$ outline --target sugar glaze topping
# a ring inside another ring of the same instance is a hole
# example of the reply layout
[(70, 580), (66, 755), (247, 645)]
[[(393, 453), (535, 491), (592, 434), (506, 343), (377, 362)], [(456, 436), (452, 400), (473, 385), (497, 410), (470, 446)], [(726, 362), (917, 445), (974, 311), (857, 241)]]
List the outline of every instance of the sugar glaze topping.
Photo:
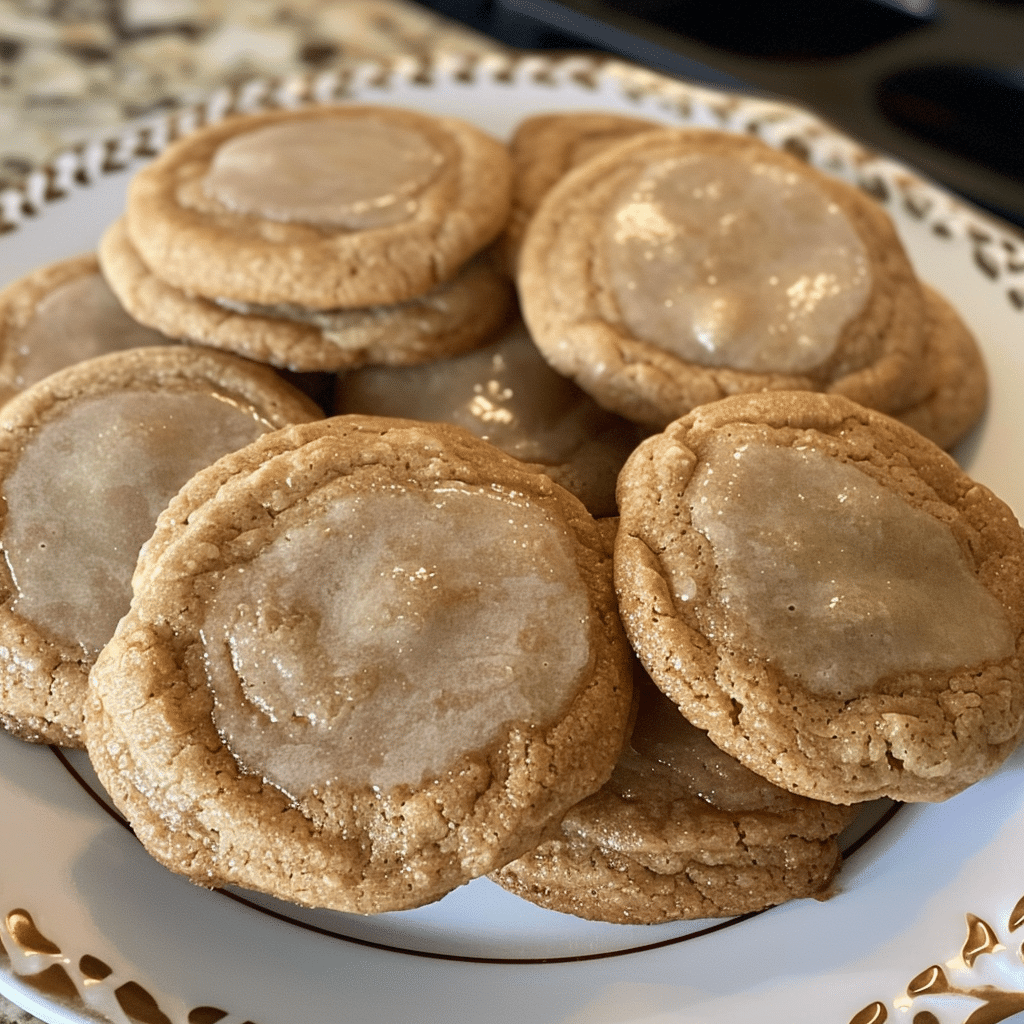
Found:
[(706, 734), (689, 723), (676, 705), (652, 685), (641, 687), (640, 708), (630, 744), (633, 772), (622, 776), (619, 783), (621, 795), (630, 799), (640, 799), (654, 805), (688, 798), (701, 801), (724, 812), (733, 813), (788, 810), (798, 799), (752, 772), (713, 744)]
[(251, 561), (228, 570), (219, 578), (203, 630), (209, 686), (214, 696), (214, 723), (241, 766), (300, 800), (326, 786), (390, 788), (442, 774), (464, 753), (487, 752), (512, 722), (546, 725), (557, 720), (575, 694), (592, 659), (589, 598), (564, 527), (533, 502), (501, 492), (455, 483), (427, 492), (397, 487), (337, 497), (315, 520), (285, 530)]
[(167, 337), (138, 323), (125, 312), (100, 273), (91, 273), (73, 279), (57, 287), (37, 303), (33, 317), (7, 342), (14, 350), (12, 384), (19, 390), (64, 367), (91, 357), (122, 349), (167, 343)]
[(605, 244), (613, 294), (624, 323), (634, 335), (694, 363), (757, 372), (803, 373), (822, 364), (833, 354), (844, 326), (863, 308), (871, 287), (866, 248), (846, 216), (816, 185), (792, 171), (769, 163), (748, 163), (708, 154), (690, 154), (654, 162), (622, 187), (605, 223)]
[(947, 524), (916, 508), (858, 468), (810, 447), (798, 449), (754, 442), (738, 445), (719, 433), (706, 446), (687, 492), (693, 525), (711, 542), (716, 565), (713, 620), (709, 629), (718, 642), (764, 659), (813, 692), (848, 697), (870, 691), (880, 679), (898, 672), (945, 672), (1013, 655), (1015, 636), (1000, 601), (977, 579)]
[(250, 410), (214, 392), (128, 390), (81, 400), (35, 430), (5, 484), (7, 516), (0, 542), (16, 586), (15, 612), (47, 632), (94, 657), (110, 638), (131, 597), (131, 578), (141, 546), (152, 535), (157, 516), (187, 480), (222, 455), (247, 445), (271, 427)]
[(425, 136), (415, 130), (373, 116), (310, 118), (274, 123), (232, 137), (218, 147), (202, 185), (204, 193), (233, 211), (285, 222), (299, 222), (358, 230), (385, 226), (408, 219), (416, 210), (418, 195), (439, 172), (444, 157)]

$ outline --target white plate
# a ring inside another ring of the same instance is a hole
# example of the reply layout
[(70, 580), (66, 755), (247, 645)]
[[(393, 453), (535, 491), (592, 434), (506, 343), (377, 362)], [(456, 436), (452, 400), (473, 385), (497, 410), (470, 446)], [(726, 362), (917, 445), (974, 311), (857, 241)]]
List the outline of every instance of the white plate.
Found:
[[(837, 894), (827, 902), (800, 901), (739, 921), (628, 927), (592, 924), (534, 908), (481, 879), (428, 908), (373, 918), (299, 911), (271, 900), (199, 889), (154, 863), (104, 804), (84, 757), (21, 743), (0, 735), (0, 939), (8, 954), (0, 966), (0, 990), (48, 1022), (96, 1020), (153, 1024), (342, 1024), (350, 1022), (589, 1024), (755, 1021), (937, 1024), (995, 1024), (1024, 1009), (1020, 922), (1024, 915), (1024, 757), (1019, 752), (995, 775), (944, 805), (905, 807), (846, 861)], [(546, 110), (598, 108), (758, 134), (879, 195), (895, 220), (921, 275), (953, 300), (983, 343), (995, 389), (986, 421), (956, 453), (972, 474), (1024, 512), (1024, 419), (1024, 247), (1011, 233), (892, 162), (876, 158), (808, 114), (788, 106), (698, 89), (614, 62), (532, 57), (368, 66), (353, 74), (217, 94), (203, 117), (264, 103), (353, 98), (458, 114), (504, 137), (523, 115)], [(127, 177), (178, 122), (173, 118), (70, 153), (33, 178), (25, 192), (2, 197), (8, 232), (0, 238), (0, 284), (37, 266), (94, 247), (100, 232), (120, 211)]]

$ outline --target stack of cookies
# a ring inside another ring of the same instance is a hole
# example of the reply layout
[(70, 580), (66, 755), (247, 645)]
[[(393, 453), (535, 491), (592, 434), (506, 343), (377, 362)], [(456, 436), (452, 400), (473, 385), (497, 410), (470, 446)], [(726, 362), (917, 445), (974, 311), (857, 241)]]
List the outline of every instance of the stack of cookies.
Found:
[(636, 715), (629, 739), (607, 784), (567, 812), (557, 833), (490, 876), (505, 889), (540, 906), (588, 919), (627, 924), (651, 924), (675, 920), (725, 917), (755, 912), (796, 898), (825, 896), (842, 862), (838, 835), (855, 819), (860, 808), (799, 796), (772, 784), (714, 745), (705, 733), (691, 724), (641, 669), (636, 678)]
[(166, 510), (135, 571), (133, 605), (92, 670), (86, 717), (87, 745), (98, 775), (152, 854), (206, 886), (235, 882), (305, 904), (363, 913), (418, 907), (530, 850), (568, 809), (607, 780), (623, 742), (631, 701), (630, 658), (616, 609), (607, 539), (580, 503), (548, 479), (455, 426), (347, 415), (278, 431), (195, 475)]
[(839, 396), (805, 392), (766, 392), (710, 402), (640, 444), (619, 476), (620, 516), (614, 555), (616, 591), (625, 632), (658, 693), (640, 689), (640, 709), (631, 738), (606, 786), (565, 815), (559, 833), (491, 876), (507, 889), (543, 906), (620, 923), (743, 913), (783, 899), (826, 892), (835, 867), (835, 838), (859, 803), (884, 797), (901, 801), (946, 800), (995, 770), (1018, 745), (1024, 729), (1024, 534), (1009, 507), (965, 475), (951, 458), (911, 428)]
[(110, 227), (101, 242), (100, 259), (111, 286), (132, 317), (168, 336), (220, 348), (296, 371), (333, 371), (370, 362), (408, 365), (474, 348), (504, 323), (515, 300), (510, 283), (484, 250), (506, 224), (510, 201), (510, 162), (505, 146), (465, 122), (398, 109), (351, 105), (310, 108), (230, 118), (183, 139), (134, 177), (123, 218)]
[[(5, 574), (0, 583), (0, 720), (23, 739), (86, 746), (101, 781), (154, 857), (202, 885), (241, 884), (302, 904), (370, 914), (419, 906), (482, 874), (538, 905), (602, 921), (642, 923), (747, 913), (797, 897), (827, 895), (841, 863), (840, 836), (866, 800), (944, 800), (996, 769), (1024, 732), (1024, 536), (1012, 512), (943, 453), (981, 416), (987, 380), (977, 344), (950, 305), (918, 280), (886, 215), (862, 194), (753, 139), (602, 114), (546, 115), (523, 122), (508, 148), (464, 122), (397, 109), (344, 104), (232, 117), (177, 142), (132, 180), (124, 215), (104, 235), (98, 256), (40, 271), (0, 298), (0, 341), (44, 355), (43, 338), (67, 333), (65, 286), (108, 287), (94, 330), (96, 350), (144, 344), (31, 382), (22, 370), (0, 415)], [(104, 528), (56, 529), (48, 496), (60, 490), (75, 508), (121, 509)], [(314, 407), (271, 369), (331, 375), (325, 410)]]
[(524, 315), (537, 344), (549, 362), (613, 411), (658, 430), (701, 404), (732, 394), (765, 390), (809, 390), (841, 395), (904, 420), (945, 448), (957, 442), (980, 417), (987, 399), (987, 378), (975, 339), (945, 300), (919, 281), (890, 220), (863, 192), (751, 137), (706, 130), (657, 128), (628, 119), (545, 115), (523, 124), (514, 142), (518, 186), (506, 250), (516, 269)]

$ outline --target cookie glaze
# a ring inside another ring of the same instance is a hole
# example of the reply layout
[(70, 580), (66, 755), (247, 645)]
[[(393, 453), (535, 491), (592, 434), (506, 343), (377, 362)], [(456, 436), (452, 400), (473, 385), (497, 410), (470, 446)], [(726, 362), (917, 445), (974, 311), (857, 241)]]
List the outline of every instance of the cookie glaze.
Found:
[(650, 806), (663, 806), (668, 813), (674, 801), (700, 801), (729, 814), (757, 811), (783, 813), (802, 803), (802, 799), (766, 781), (723, 752), (681, 714), (677, 706), (652, 685), (640, 687), (640, 706), (630, 745), (607, 786), (615, 787), (624, 799), (643, 800)]
[[(128, 348), (164, 344), (168, 339), (163, 335), (140, 324), (128, 315), (112, 293), (101, 274), (89, 273), (63, 283), (39, 301), (31, 319), (7, 341), (14, 354), (9, 372), (11, 390), (21, 389), (64, 367), (97, 355)], [(0, 381), (0, 397), (6, 390)]]
[(520, 321), (490, 344), (458, 356), (411, 367), (366, 366), (339, 377), (336, 411), (390, 416), (457, 424), (520, 460), (544, 469), (551, 478), (582, 500), (592, 514), (603, 517), (615, 514), (615, 487), (618, 472), (642, 435), (638, 427), (603, 409), (574, 382), (553, 370), (541, 355), (524, 325)]
[(368, 116), (285, 121), (256, 128), (228, 139), (218, 147), (203, 182), (204, 192), (233, 211), (285, 222), (299, 222), (358, 230), (381, 227), (407, 220), (416, 210), (416, 195), (434, 179), (441, 167), (444, 157), (423, 134), (403, 125)]
[(82, 400), (36, 428), (4, 486), (8, 514), (0, 541), (16, 587), (15, 613), (64, 642), (80, 645), (85, 655), (93, 658), (109, 639), (130, 602), (132, 575), (140, 548), (152, 533), (156, 518), (184, 482), (221, 455), (250, 443), (272, 427), (250, 409), (213, 392), (129, 390)]
[(591, 665), (590, 602), (564, 529), (529, 499), (454, 483), (425, 492), (396, 487), (337, 499), (316, 520), (283, 533), (255, 558), (222, 574), (204, 624), (206, 664), (217, 729), (243, 767), (299, 800), (335, 783), (345, 788), (415, 786), (443, 772), (468, 749), (485, 753), (514, 722), (551, 723), (563, 714)]
[(695, 153), (658, 160), (629, 179), (606, 214), (603, 245), (612, 293), (625, 326), (635, 336), (697, 364), (757, 372), (801, 373), (824, 364), (835, 351), (842, 329), (864, 306), (872, 287), (866, 248), (846, 215), (813, 182), (788, 169), (765, 162), (745, 162), (711, 154)]
[(811, 447), (791, 448), (759, 443), (734, 444), (728, 436), (716, 436), (705, 445), (687, 495), (693, 525), (710, 540), (717, 568), (708, 632), (717, 644), (753, 653), (815, 693), (849, 697), (870, 691), (885, 677), (904, 672), (941, 672), (1011, 657), (1016, 634), (997, 598), (976, 578), (948, 525), (921, 509), (915, 508), (852, 463), (839, 461)]
[(341, 411), (405, 417), (430, 421), (449, 422), (462, 426), (517, 458), (538, 463), (556, 464), (570, 458), (585, 442), (618, 419), (603, 410), (568, 378), (556, 373), (541, 357), (524, 326), (518, 325), (494, 343), (453, 359), (433, 362), (414, 368), (371, 367), (357, 370), (341, 381), (340, 389)]

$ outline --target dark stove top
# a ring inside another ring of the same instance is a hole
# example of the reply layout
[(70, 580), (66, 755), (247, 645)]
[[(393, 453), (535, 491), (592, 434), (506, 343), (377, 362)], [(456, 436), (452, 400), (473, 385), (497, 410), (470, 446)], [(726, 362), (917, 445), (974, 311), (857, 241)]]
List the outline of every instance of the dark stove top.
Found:
[(660, 0), (431, 0), (429, 6), (515, 47), (601, 50), (670, 74), (718, 86), (771, 95), (805, 104), (861, 142), (906, 161), (926, 175), (1024, 228), (1024, 0)]

